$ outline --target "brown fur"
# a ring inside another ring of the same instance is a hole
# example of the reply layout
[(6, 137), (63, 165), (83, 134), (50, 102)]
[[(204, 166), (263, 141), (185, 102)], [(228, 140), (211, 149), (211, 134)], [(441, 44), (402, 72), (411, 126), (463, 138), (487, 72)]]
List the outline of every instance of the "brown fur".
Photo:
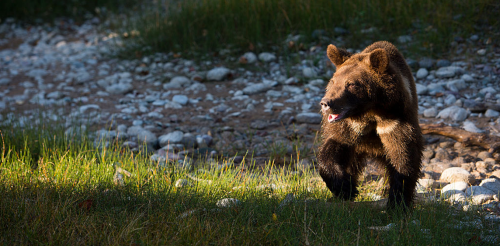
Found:
[(391, 209), (397, 205), (401, 205), (405, 208), (411, 206), (417, 181), (420, 174), (422, 150), (423, 146), (421, 132), (418, 119), (418, 102), (415, 85), (410, 69), (399, 51), (389, 42), (382, 41), (374, 43), (358, 54), (351, 54), (343, 49), (339, 49), (332, 45), (328, 46), (327, 55), (338, 69), (327, 86), (325, 95), (321, 102), (323, 116), (322, 129), (322, 144), (320, 148), (318, 157), (320, 174), (331, 192), (342, 199), (353, 199), (357, 194), (357, 180), (360, 173), (365, 166), (367, 158), (373, 158), (386, 168), (389, 187), (389, 200), (388, 205)]

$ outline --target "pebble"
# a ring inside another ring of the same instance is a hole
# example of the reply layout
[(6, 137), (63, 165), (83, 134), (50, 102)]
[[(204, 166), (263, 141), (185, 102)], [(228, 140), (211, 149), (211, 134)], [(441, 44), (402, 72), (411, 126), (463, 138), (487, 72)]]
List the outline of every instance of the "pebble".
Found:
[(138, 141), (140, 142), (144, 142), (149, 145), (155, 146), (157, 144), (158, 140), (155, 134), (150, 131), (145, 129), (140, 126), (132, 126), (128, 128), (127, 133), (128, 135), (137, 137)]
[(274, 54), (266, 52), (263, 52), (258, 55), (259, 60), (260, 60), (267, 63), (271, 62), (275, 60), (276, 60), (276, 56)]
[(162, 147), (166, 146), (169, 144), (174, 144), (181, 143), (184, 136), (184, 133), (181, 131), (176, 131), (163, 135), (158, 138), (159, 144)]
[(189, 180), (183, 179), (178, 179), (175, 183), (175, 187), (181, 188), (185, 187), (192, 186), (191, 182)]
[(302, 73), (304, 77), (309, 78), (316, 77), (317, 75), (317, 73), (314, 69), (310, 67), (306, 67), (302, 69)]
[(248, 52), (244, 54), (240, 59), (240, 63), (244, 63), (245, 65), (245, 63), (250, 64), (255, 63), (257, 60), (257, 56), (252, 52)]
[(500, 196), (500, 181), (497, 179), (493, 178), (490, 178), (482, 180), (479, 186), (490, 190), (495, 194), (498, 196)]
[(465, 121), (464, 123), (463, 121), (463, 129), (469, 132), (476, 133), (483, 133), (484, 131), (476, 127), (476, 126), (473, 122), (469, 121)]
[(220, 67), (212, 69), (207, 73), (207, 80), (212, 81), (221, 81), (227, 77), (231, 72), (230, 70), (224, 67)]
[(172, 102), (173, 102), (177, 103), (181, 105), (187, 105), (187, 104), (189, 100), (187, 96), (183, 95), (175, 95), (174, 97), (173, 95)]
[(445, 186), (441, 189), (441, 195), (444, 199), (448, 199), (449, 198), (453, 195), (459, 193), (464, 193), (467, 188), (468, 188), (468, 184), (467, 183), (463, 181), (458, 181), (460, 182), (455, 182), (447, 185)]
[(440, 180), (444, 182), (453, 183), (463, 181), (461, 182), (473, 183), (475, 179), (474, 178), (471, 174), (471, 173), (462, 168), (456, 167), (450, 167), (452, 168), (445, 169), (441, 174)]
[(464, 109), (455, 105), (444, 109), (438, 113), (437, 118), (448, 119), (450, 119), (454, 121), (464, 121), (467, 117), (467, 110)]
[(424, 117), (429, 117), (433, 118), (437, 116), (438, 112), (436, 108), (434, 107), (433, 107), (426, 109), (423, 113)]
[(425, 68), (421, 68), (417, 71), (416, 76), (416, 78), (419, 79), (423, 79), (427, 77), (429, 73), (427, 69)]
[(233, 198), (225, 198), (220, 200), (219, 199), (216, 203), (216, 206), (220, 208), (229, 208), (237, 206), (238, 206), (242, 203), (237, 199)]

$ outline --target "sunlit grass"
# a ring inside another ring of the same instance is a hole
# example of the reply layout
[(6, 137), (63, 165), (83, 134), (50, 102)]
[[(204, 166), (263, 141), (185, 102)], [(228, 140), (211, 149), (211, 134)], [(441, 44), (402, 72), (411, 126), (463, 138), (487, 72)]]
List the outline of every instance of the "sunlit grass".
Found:
[[(221, 49), (233, 49), (267, 51), (272, 48), (282, 51), (291, 44), (283, 42), (291, 35), (301, 35), (300, 40), (295, 40), (292, 49), (304, 48), (308, 50), (309, 42), (324, 45), (325, 40), (321, 36), (332, 38), (343, 37), (344, 41), (342, 45), (352, 48), (360, 48), (377, 40), (387, 40), (396, 42), (399, 35), (411, 35), (416, 39), (406, 45), (414, 47), (416, 52), (437, 53), (448, 52), (454, 36), (468, 35), (482, 29), (483, 25), (499, 26), (494, 10), (499, 8), (498, 2), (492, 0), (464, 1), (447, 0), (443, 1), (408, 1), (386, 0), (369, 1), (361, 0), (340, 1), (320, 0), (313, 1), (302, 0), (188, 0), (186, 1), (158, 1), (156, 6), (136, 14), (131, 20), (132, 24), (129, 28), (139, 30), (142, 43), (139, 47), (150, 46), (155, 51), (175, 51), (184, 53), (193, 51), (208, 51), (217, 52)], [(343, 34), (335, 31), (336, 26), (343, 28), (349, 32)]]
[[(87, 137), (65, 136), (63, 128), (52, 122), (41, 122), (22, 126), (16, 124), (4, 125), (0, 128), (2, 134), (0, 176), (0, 244), (13, 245), (40, 244), (87, 245), (160, 244), (188, 245), (192, 244), (241, 245), (280, 245), (284, 244), (341, 245), (462, 245), (494, 233), (500, 224), (487, 221), (477, 212), (460, 212), (442, 203), (417, 204), (412, 214), (407, 216), (397, 212), (386, 212), (382, 209), (361, 203), (357, 205), (327, 201), (332, 196), (314, 170), (296, 170), (290, 165), (270, 165), (255, 167), (251, 157), (246, 157), (242, 164), (236, 165), (225, 159), (214, 161), (207, 160), (189, 168), (181, 168), (177, 162), (164, 163), (152, 162), (143, 153), (134, 153), (112, 144), (108, 147)], [(241, 202), (237, 205), (225, 208), (217, 206), (218, 201), (224, 198), (235, 198)], [(375, 187), (362, 187), (362, 195), (356, 201), (369, 201), (368, 192), (378, 192)], [(190, 183), (182, 188), (174, 186), (178, 179), (186, 179)], [(470, 224), (455, 228), (461, 222), (479, 221), (481, 227)], [(394, 228), (386, 231), (370, 227), (385, 226), (392, 223)]]

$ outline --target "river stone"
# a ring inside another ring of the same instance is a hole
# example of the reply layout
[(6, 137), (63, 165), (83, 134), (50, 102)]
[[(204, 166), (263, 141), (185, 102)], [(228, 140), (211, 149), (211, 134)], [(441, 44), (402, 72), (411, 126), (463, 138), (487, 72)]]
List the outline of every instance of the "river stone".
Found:
[(190, 79), (184, 76), (177, 76), (173, 78), (169, 82), (171, 86), (179, 88), (182, 87), (186, 87), (190, 85), (192, 83)]
[(425, 109), (423, 113), (424, 117), (428, 117), (432, 118), (436, 117), (438, 113), (436, 108), (434, 107), (430, 107), (432, 108)]
[(467, 117), (467, 110), (464, 109), (460, 107), (453, 105), (455, 106), (451, 106), (442, 110), (438, 113), (437, 118), (441, 118), (444, 119), (448, 118), (454, 121), (464, 121)]
[(489, 179), (484, 179), (480, 184), (479, 186), (483, 187), (492, 191), (493, 191), (494, 194), (499, 195), (500, 191), (500, 182), (498, 179), (492, 178), (487, 178)]
[(251, 64), (256, 62), (257, 60), (257, 56), (252, 52), (248, 52), (246, 53), (240, 58), (240, 62), (243, 63)]
[(158, 140), (155, 134), (150, 131), (145, 129), (140, 126), (132, 126), (127, 129), (127, 134), (130, 136), (136, 136), (138, 140), (140, 143), (144, 141), (147, 144), (152, 146), (156, 146), (158, 142)]
[(175, 95), (174, 97), (173, 95), (172, 101), (181, 105), (185, 105), (187, 104), (189, 100), (187, 96), (183, 95)]
[(250, 95), (261, 93), (269, 90), (272, 88), (272, 84), (268, 83), (258, 83), (256, 84), (250, 85), (246, 87), (242, 90), (243, 94)]
[(190, 182), (188, 180), (184, 179), (178, 179), (175, 183), (175, 187), (181, 188), (184, 187), (191, 186)]
[(453, 183), (463, 181), (463, 182), (472, 183), (474, 182), (474, 178), (473, 175), (464, 169), (459, 167), (452, 167), (444, 170), (441, 175), (440, 180), (446, 182)]
[(130, 83), (120, 83), (112, 85), (106, 87), (106, 91), (111, 94), (125, 94), (132, 91), (133, 87)]
[(167, 146), (169, 144), (174, 144), (181, 143), (184, 135), (185, 134), (181, 131), (175, 131), (159, 137), (159, 143), (161, 147)]
[(304, 67), (306, 68), (303, 68), (302, 72), (304, 77), (309, 78), (318, 76), (317, 75), (317, 74), (315, 70), (313, 68), (309, 67)]
[(427, 88), (428, 87), (419, 83), (416, 83), (416, 90), (418, 95), (424, 95), (428, 93), (429, 89)]
[(270, 62), (276, 60), (276, 56), (273, 54), (267, 52), (263, 52), (258, 55), (259, 60), (263, 61), (264, 62)]
[(322, 119), (322, 115), (318, 113), (315, 113), (308, 112), (304, 113), (301, 113), (299, 114), (295, 117), (298, 123), (303, 123), (316, 124), (320, 124)]
[(485, 113), (484, 114), (485, 117), (488, 117), (493, 118), (498, 117), (500, 116), (500, 112), (490, 109), (487, 109)]
[(446, 199), (450, 197), (452, 195), (460, 192), (464, 192), (468, 187), (468, 185), (467, 183), (463, 181), (458, 181), (460, 182), (455, 182), (447, 185), (442, 188), (441, 192), (441, 196), (445, 198)]
[(230, 70), (224, 67), (220, 67), (212, 69), (207, 73), (207, 80), (212, 81), (220, 81), (224, 79), (230, 74)]
[(225, 198), (220, 200), (219, 199), (216, 203), (216, 206), (220, 208), (228, 208), (232, 207), (237, 206), (242, 203), (240, 201), (234, 198)]
[(417, 71), (416, 78), (419, 79), (423, 79), (427, 77), (429, 73), (427, 69), (425, 68), (421, 68)]
[(472, 186), (468, 188), (467, 188), (465, 192), (467, 197), (472, 197), (472, 200), (473, 204), (481, 204), (490, 200), (493, 200), (496, 194), (492, 191), (484, 187), (480, 186)]

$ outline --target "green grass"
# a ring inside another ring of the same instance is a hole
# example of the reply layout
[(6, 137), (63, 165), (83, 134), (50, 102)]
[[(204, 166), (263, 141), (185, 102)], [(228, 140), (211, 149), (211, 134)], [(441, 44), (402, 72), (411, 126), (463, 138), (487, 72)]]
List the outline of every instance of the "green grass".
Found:
[(73, 18), (77, 21), (82, 21), (86, 14), (90, 14), (94, 15), (99, 14), (105, 14), (106, 11), (112, 11), (123, 10), (126, 5), (128, 9), (138, 1), (132, 0), (66, 0), (62, 1), (58, 0), (2, 0), (0, 3), (0, 19), (2, 20), (6, 18), (15, 18), (31, 22), (35, 21), (37, 19), (48, 21), (60, 17), (69, 17)]
[[(187, 53), (194, 51), (208, 51), (217, 52), (221, 49), (236, 49), (240, 52), (249, 50), (268, 51), (271, 47), (279, 51), (288, 46), (284, 41), (290, 33), (304, 37), (296, 41), (292, 49), (309, 48), (311, 44), (322, 44), (342, 35), (334, 32), (334, 27), (342, 27), (350, 32), (344, 36), (343, 46), (359, 49), (376, 40), (387, 40), (395, 42), (400, 35), (413, 35), (416, 39), (408, 45), (416, 52), (437, 53), (449, 52), (450, 44), (455, 36), (469, 37), (472, 33), (488, 31), (487, 26), (494, 27), (488, 32), (493, 33), (499, 23), (496, 15), (500, 6), (496, 0), (444, 0), (440, 1), (426, 0), (419, 1), (379, 0), (374, 1), (360, 0), (314, 0), (187, 0), (185, 1), (160, 1), (151, 11), (142, 11), (129, 28), (139, 30), (141, 43), (138, 47), (150, 46), (155, 51), (173, 51)], [(325, 40), (312, 33), (316, 30), (321, 30), (330, 39)], [(363, 29), (376, 28), (375, 32), (363, 33)]]
[[(190, 245), (194, 244), (211, 245), (433, 245), (463, 245), (470, 242), (488, 245), (482, 238), (497, 233), (499, 223), (489, 222), (476, 212), (460, 212), (443, 203), (417, 204), (412, 214), (407, 216), (395, 212), (387, 213), (381, 209), (363, 204), (351, 207), (348, 203), (326, 202), (331, 195), (313, 170), (294, 170), (288, 166), (268, 166), (260, 168), (252, 167), (251, 158), (247, 158), (242, 165), (211, 169), (208, 163), (199, 165), (189, 170), (179, 168), (173, 162), (166, 165), (150, 162), (147, 156), (122, 149), (113, 144), (106, 148), (85, 137), (65, 136), (63, 129), (52, 122), (42, 122), (22, 127), (18, 125), (5, 125), (1, 127), (2, 138), (0, 156), (0, 245), (48, 244), (61, 245)], [(216, 204), (221, 198), (235, 198), (241, 201), (239, 205), (228, 208), (218, 208)], [(364, 185), (358, 201), (368, 201), (369, 192), (378, 193), (374, 187)], [(179, 178), (190, 180), (191, 186), (179, 188), (174, 185)], [(387, 231), (368, 229), (375, 226), (385, 226), (392, 223), (395, 227)], [(123, 185), (114, 181), (117, 170), (122, 172)], [(285, 205), (281, 205), (288, 193), (293, 193), (295, 198)], [(454, 228), (457, 224), (478, 220), (482, 225), (465, 224), (460, 228)], [(188, 174), (203, 180), (212, 180), (210, 184), (188, 178)], [(275, 183), (276, 189), (260, 187)], [(130, 172), (130, 177), (121, 169)]]

